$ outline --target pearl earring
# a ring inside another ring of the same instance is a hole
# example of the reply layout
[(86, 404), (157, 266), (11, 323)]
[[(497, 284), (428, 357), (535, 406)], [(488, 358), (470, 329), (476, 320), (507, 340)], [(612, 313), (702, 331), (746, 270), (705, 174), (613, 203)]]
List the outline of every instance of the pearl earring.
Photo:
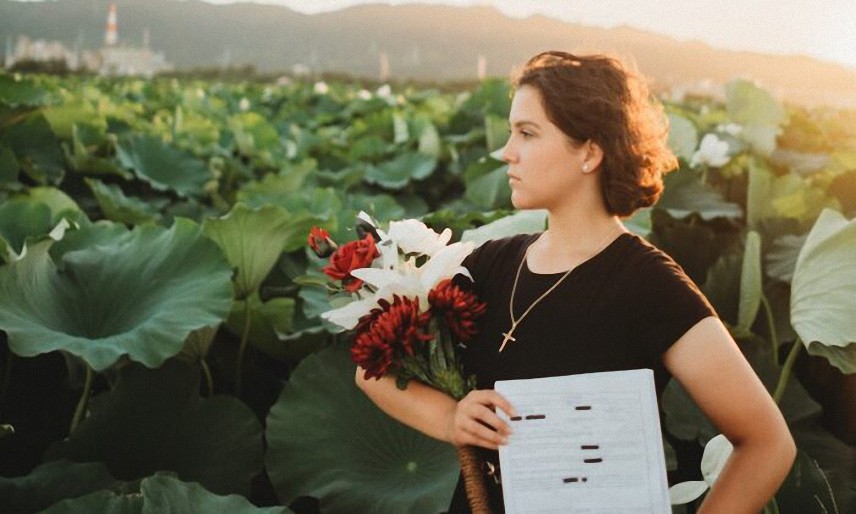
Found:
[(588, 164), (584, 163), (582, 167), (582, 171), (584, 172), (588, 172)]

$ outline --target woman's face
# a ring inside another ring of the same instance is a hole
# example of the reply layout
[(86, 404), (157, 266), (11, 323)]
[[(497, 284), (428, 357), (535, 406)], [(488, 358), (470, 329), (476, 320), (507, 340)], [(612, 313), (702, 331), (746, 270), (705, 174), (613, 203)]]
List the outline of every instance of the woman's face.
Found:
[(510, 111), (509, 120), (511, 127), (510, 137), (502, 153), (502, 158), (508, 165), (507, 172), (512, 193), (512, 203), (516, 209), (544, 209), (553, 210), (573, 197), (580, 184), (582, 175), (581, 167), (585, 158), (585, 146), (575, 147), (567, 136), (549, 120), (542, 104), (540, 91), (532, 86), (522, 86), (515, 92)]

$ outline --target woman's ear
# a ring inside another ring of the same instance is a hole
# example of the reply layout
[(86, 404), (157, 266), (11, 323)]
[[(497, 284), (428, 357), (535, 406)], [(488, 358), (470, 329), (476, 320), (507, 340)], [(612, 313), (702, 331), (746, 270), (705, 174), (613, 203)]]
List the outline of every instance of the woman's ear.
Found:
[(585, 173), (589, 173), (598, 169), (603, 159), (603, 152), (600, 146), (592, 140), (588, 140), (584, 145), (584, 160), (582, 166), (582, 171)]

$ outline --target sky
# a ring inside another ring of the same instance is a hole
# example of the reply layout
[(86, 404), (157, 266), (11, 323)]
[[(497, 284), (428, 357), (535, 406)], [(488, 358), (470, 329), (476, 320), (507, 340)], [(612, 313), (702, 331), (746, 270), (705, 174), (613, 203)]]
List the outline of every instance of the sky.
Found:
[[(779, 54), (802, 54), (846, 65), (856, 70), (856, 0), (595, 0), (422, 0), (418, 2), (403, 0), (372, 1), (366, 0), (259, 0), (259, 3), (283, 5), (304, 13), (313, 13), (335, 10), (361, 3), (383, 3), (387, 4), (426, 3), (464, 6), (477, 5), (492, 5), (509, 16), (524, 17), (534, 14), (542, 14), (565, 21), (608, 28), (623, 25), (627, 25), (674, 37), (680, 40), (699, 40), (716, 47)], [(204, 0), (213, 3), (228, 3), (247, 0)]]

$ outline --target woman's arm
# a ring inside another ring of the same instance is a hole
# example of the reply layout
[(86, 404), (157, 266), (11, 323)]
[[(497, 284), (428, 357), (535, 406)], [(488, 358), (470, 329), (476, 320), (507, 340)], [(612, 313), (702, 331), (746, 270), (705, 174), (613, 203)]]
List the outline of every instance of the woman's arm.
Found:
[(777, 406), (718, 318), (708, 317), (699, 322), (664, 354), (664, 363), (674, 377), (680, 382), (704, 413), (735, 447), (732, 454), (702, 505), (699, 514), (721, 514), (758, 513), (776, 492), (791, 468), (796, 454), (796, 449), (788, 428)]
[(510, 404), (500, 395), (492, 390), (474, 390), (458, 403), (449, 395), (415, 380), (411, 380), (403, 391), (398, 388), (393, 377), (386, 376), (378, 380), (364, 378), (364, 370), (357, 366), (355, 379), (357, 384), (376, 405), (393, 418), (431, 437), (457, 446), (474, 445), (496, 450), (500, 444), (505, 444), (511, 428), (494, 413), (497, 407), (505, 411), (510, 417), (516, 415)]

